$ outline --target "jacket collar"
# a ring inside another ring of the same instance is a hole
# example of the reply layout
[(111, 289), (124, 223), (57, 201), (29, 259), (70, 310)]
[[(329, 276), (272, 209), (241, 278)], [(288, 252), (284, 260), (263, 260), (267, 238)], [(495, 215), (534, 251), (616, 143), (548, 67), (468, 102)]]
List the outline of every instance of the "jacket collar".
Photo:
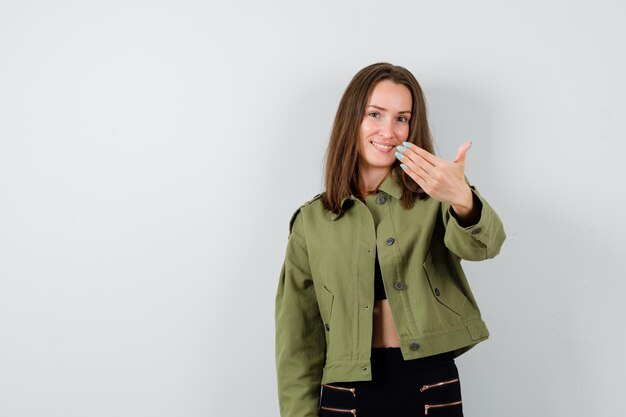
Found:
[[(397, 177), (396, 171), (392, 169), (390, 173), (385, 178), (379, 187), (379, 191), (383, 192), (399, 200), (401, 198), (403, 189), (401, 185), (398, 183), (399, 179)], [(335, 220), (341, 217), (342, 213), (349, 209), (353, 204), (346, 204), (347, 200), (351, 200), (355, 201), (359, 199), (351, 193), (351, 195), (343, 198), (341, 202), (342, 212), (338, 213), (332, 213), (331, 219)]]

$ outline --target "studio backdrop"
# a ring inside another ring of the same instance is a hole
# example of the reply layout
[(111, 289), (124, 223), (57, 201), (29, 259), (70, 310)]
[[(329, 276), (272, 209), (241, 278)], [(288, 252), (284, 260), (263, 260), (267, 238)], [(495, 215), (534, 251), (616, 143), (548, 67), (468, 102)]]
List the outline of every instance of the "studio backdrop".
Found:
[(625, 3), (611, 0), (558, 2), (534, 1), (316, 1), (25, 1), (1, 0), (0, 5), (0, 417), (123, 417), (278, 416), (274, 351), (274, 299), (287, 240), (289, 218), (296, 208), (323, 190), (323, 162), (334, 113), (347, 83), (359, 69), (379, 61), (407, 67), (423, 86), (438, 156), (452, 160), (459, 145), (472, 139), (465, 174), (500, 214), (508, 237), (500, 255), (491, 261), (463, 264), (492, 337), (457, 359), (466, 416), (622, 416), (624, 295), (626, 107)]

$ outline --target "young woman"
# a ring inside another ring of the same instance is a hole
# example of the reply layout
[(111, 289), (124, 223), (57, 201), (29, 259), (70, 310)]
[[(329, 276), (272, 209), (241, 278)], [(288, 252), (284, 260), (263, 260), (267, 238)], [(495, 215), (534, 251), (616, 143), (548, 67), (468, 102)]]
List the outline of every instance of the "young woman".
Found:
[(404, 68), (380, 62), (360, 70), (349, 84), (339, 104), (328, 147), (325, 171), (325, 191), (299, 207), (290, 219), (288, 242), (275, 300), (276, 338), (276, 363), (281, 417), (346, 416), (462, 416), (461, 390), (454, 358), (490, 336), (459, 261), (480, 260), (496, 257), (505, 238), (502, 222), (488, 203), (465, 178), (464, 170), (470, 142), (461, 145), (453, 162), (434, 156), (422, 90), (413, 75)]

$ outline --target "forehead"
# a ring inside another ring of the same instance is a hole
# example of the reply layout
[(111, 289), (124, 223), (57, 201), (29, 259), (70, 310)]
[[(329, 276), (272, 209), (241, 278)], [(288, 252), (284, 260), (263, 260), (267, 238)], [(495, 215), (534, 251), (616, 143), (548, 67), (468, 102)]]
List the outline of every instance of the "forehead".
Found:
[(372, 91), (367, 105), (374, 105), (392, 110), (398, 110), (402, 111), (411, 109), (412, 102), (411, 93), (407, 87), (389, 80), (383, 80), (376, 84)]

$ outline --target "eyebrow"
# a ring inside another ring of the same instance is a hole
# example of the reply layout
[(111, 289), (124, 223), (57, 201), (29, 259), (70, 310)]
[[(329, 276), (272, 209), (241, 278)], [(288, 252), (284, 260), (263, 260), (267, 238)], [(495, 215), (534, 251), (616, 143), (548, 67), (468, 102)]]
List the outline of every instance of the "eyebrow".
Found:
[[(386, 111), (388, 110), (384, 108), (379, 106), (373, 105), (369, 105), (366, 107), (372, 107), (382, 111)], [(411, 111), (400, 111), (402, 112), (398, 112), (398, 114), (407, 114), (405, 113), (411, 114)]]

